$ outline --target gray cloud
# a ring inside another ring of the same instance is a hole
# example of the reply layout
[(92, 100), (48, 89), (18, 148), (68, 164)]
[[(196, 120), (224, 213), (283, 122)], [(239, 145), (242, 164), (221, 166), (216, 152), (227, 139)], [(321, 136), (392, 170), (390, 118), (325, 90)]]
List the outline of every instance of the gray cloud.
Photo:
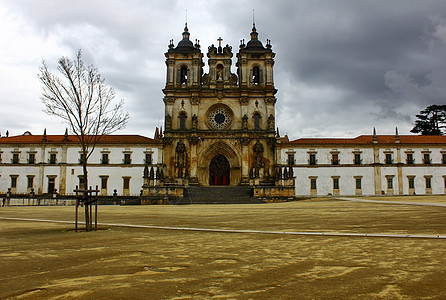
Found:
[[(278, 89), (277, 120), (282, 134), (288, 133), (292, 139), (304, 136), (351, 136), (371, 133), (372, 127), (377, 127), (379, 133), (393, 133), (396, 125), (402, 134), (407, 134), (413, 125), (414, 115), (428, 104), (446, 104), (444, 83), (446, 79), (446, 3), (439, 1), (396, 0), (358, 1), (353, 0), (321, 1), (160, 1), (86, 1), (37, 1), (15, 0), (1, 2), (0, 11), (8, 18), (2, 23), (7, 37), (21, 36), (0, 53), (6, 60), (0, 64), (2, 71), (17, 73), (11, 79), (3, 74), (0, 87), (0, 96), (4, 99), (13, 99), (9, 107), (17, 103), (24, 109), (16, 114), (20, 122), (12, 120), (2, 113), (0, 120), (0, 131), (13, 128), (17, 134), (30, 129), (39, 133), (43, 127), (64, 128), (60, 123), (36, 116), (40, 92), (35, 76), (42, 57), (54, 65), (60, 56), (73, 56), (77, 49), (83, 48), (86, 60), (99, 68), (109, 84), (116, 88), (118, 98), (124, 98), (131, 117), (128, 127), (124, 132), (152, 136), (155, 126), (162, 125), (163, 113), (162, 90), (165, 78), (164, 52), (171, 37), (178, 43), (184, 25), (185, 9), (188, 9), (188, 21), (192, 39), (200, 39), (203, 51), (220, 36), (237, 51), (240, 39), (248, 40), (252, 24), (252, 9), (255, 9), (256, 24), (261, 40), (271, 39), (276, 53), (275, 82)], [(19, 85), (22, 76), (31, 83), (25, 92)], [(32, 107), (33, 112), (27, 111), (27, 107)]]

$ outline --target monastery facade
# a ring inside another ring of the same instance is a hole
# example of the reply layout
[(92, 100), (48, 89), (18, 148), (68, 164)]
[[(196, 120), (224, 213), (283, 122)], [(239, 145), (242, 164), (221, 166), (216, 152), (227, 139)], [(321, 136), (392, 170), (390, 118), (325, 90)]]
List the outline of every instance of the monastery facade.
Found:
[[(165, 110), (164, 132), (157, 129), (153, 139), (136, 135), (112, 135), (103, 137), (88, 161), (89, 184), (98, 187), (103, 195), (168, 195), (182, 197), (189, 186), (243, 186), (251, 188), (254, 197), (265, 198), (288, 199), (299, 196), (446, 194), (446, 136), (434, 136), (394, 135), (364, 135), (354, 138), (308, 138), (289, 141), (287, 137), (279, 137), (275, 124), (276, 91), (274, 84), (273, 70), (275, 53), (269, 40), (263, 46), (254, 24), (250, 40), (246, 43), (242, 40), (235, 58), (236, 73), (231, 73), (233, 51), (231, 46), (219, 44), (208, 47), (207, 55), (208, 73), (202, 71), (205, 65), (200, 45), (192, 43), (186, 24), (182, 40), (175, 46), (171, 40), (166, 54), (166, 84), (163, 90)], [(76, 187), (82, 184), (82, 160), (80, 146), (75, 136), (66, 135), (25, 135), (0, 138), (0, 194), (9, 193), (22, 195), (56, 193), (71, 195)]]

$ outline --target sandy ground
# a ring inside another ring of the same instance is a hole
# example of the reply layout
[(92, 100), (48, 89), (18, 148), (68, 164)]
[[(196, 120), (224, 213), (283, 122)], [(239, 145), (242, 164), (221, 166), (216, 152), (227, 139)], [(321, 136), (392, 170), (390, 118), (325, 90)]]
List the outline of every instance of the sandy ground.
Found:
[(446, 204), (446, 196), (444, 195), (436, 195), (428, 196), (422, 195), (424, 196), (413, 195), (415, 196), (389, 196), (369, 197), (365, 197), (361, 199), (388, 201), (405, 202), (431, 203), (437, 203)]
[[(27, 299), (210, 299), (445, 299), (446, 257), (446, 239), (359, 237), (295, 236), (276, 234), (230, 233), (103, 226), (96, 232), (74, 232), (71, 224), (5, 220), (0, 218), (0, 298)], [(275, 204), (245, 205), (137, 206), (133, 207), (99, 206), (99, 222), (110, 223), (248, 230), (403, 234), (446, 235), (446, 208), (402, 205), (361, 203), (344, 201), (324, 200)], [(74, 221), (74, 207), (0, 207), (0, 217), (29, 218)], [(429, 202), (439, 203), (439, 199), (423, 199)]]

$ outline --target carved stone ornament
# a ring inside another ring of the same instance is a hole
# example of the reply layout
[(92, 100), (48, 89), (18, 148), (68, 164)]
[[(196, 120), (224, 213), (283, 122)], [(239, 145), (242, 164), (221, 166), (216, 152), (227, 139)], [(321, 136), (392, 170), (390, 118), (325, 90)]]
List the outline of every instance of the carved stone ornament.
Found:
[(166, 104), (170, 104), (170, 105), (174, 104), (176, 99), (173, 97), (164, 97), (164, 103)]
[(275, 97), (268, 97), (266, 98), (265, 99), (265, 103), (270, 104), (275, 104), (277, 100)]
[(240, 97), (239, 102), (240, 100), (240, 104), (245, 105), (247, 105), (249, 102), (249, 98), (245, 96), (244, 97)]
[(173, 139), (170, 137), (163, 137), (163, 142), (168, 145), (172, 144)]
[(199, 137), (195, 136), (190, 136), (188, 139), (190, 143), (190, 144), (195, 145), (197, 145), (199, 143), (200, 139)]
[(172, 118), (169, 113), (165, 118), (165, 126), (166, 130), (170, 130), (172, 127)]
[(243, 146), (248, 146), (251, 141), (251, 139), (247, 137), (244, 137), (240, 138), (240, 144)]
[(191, 100), (190, 99), (192, 105), (198, 105), (200, 102), (200, 98), (198, 97), (192, 97)]

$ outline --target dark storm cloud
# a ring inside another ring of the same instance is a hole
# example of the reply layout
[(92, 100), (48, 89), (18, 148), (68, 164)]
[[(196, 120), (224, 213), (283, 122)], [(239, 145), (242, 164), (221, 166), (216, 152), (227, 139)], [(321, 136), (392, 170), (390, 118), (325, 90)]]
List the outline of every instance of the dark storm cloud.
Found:
[[(153, 135), (154, 126), (160, 126), (163, 118), (162, 90), (165, 79), (164, 53), (171, 38), (178, 44), (185, 21), (185, 10), (188, 9), (188, 22), (192, 40), (200, 39), (203, 52), (220, 36), (237, 52), (240, 39), (248, 40), (252, 25), (252, 9), (255, 9), (256, 26), (262, 43), (271, 38), (276, 57), (275, 82), (278, 89), (277, 120), (282, 134), (287, 133), (293, 138), (304, 136), (348, 136), (371, 133), (373, 127), (377, 127), (379, 133), (393, 133), (396, 125), (400, 128), (400, 133), (407, 133), (413, 125), (414, 115), (428, 104), (445, 103), (446, 61), (446, 1), (391, 0), (359, 1), (355, 0), (287, 1), (116, 1), (52, 1), (48, 0), (34, 1), (16, 0), (3, 2), (9, 15), (13, 15), (30, 27), (28, 35), (38, 37), (45, 43), (51, 43), (59, 47), (40, 49), (40, 58), (27, 58), (28, 69), (34, 63), (36, 70), (42, 57), (53, 63), (62, 55), (73, 56), (77, 49), (82, 48), (87, 62), (96, 65), (109, 83), (117, 89), (117, 98), (124, 98), (131, 117), (127, 132)], [(232, 70), (235, 72), (235, 57)]]

